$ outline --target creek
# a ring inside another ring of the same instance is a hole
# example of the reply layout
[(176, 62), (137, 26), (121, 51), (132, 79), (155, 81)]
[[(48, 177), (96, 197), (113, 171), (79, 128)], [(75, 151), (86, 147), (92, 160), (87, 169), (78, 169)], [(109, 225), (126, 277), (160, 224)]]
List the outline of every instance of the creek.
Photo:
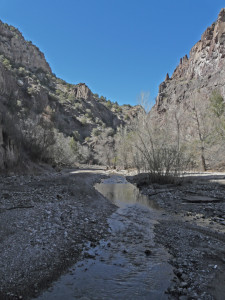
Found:
[(125, 178), (121, 176), (113, 175), (109, 178), (104, 180), (99, 184), (96, 184), (95, 188), (118, 207), (117, 211), (108, 219), (110, 231), (108, 240), (103, 240), (97, 245), (88, 244), (85, 249), (86, 257), (70, 268), (67, 273), (63, 275), (47, 290), (36, 299), (42, 300), (83, 299), (130, 299), (139, 300), (150, 299), (154, 300), (161, 299), (169, 299), (165, 293), (173, 276), (172, 267), (168, 263), (169, 256), (165, 249), (154, 242), (154, 226), (163, 213), (152, 200), (140, 193), (137, 187), (127, 182)]

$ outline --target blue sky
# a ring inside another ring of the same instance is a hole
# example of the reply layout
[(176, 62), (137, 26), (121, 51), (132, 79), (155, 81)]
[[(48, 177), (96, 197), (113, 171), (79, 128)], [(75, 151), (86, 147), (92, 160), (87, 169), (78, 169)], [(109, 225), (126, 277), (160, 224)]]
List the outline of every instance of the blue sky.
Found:
[(189, 52), (191, 48), (200, 38), (205, 29), (215, 21), (221, 8), (225, 6), (224, 1), (199, 0), (182, 1), (178, 0), (165, 1), (135, 0), (40, 0), (36, 1), (28, 0), (0, 0), (0, 20), (18, 28), (27, 40), (30, 40), (42, 50), (54, 73), (59, 77), (71, 83), (85, 82), (93, 92), (106, 97), (121, 104), (127, 103), (135, 105), (139, 94), (143, 91), (149, 92), (151, 102), (157, 96), (158, 86), (164, 79), (167, 72), (171, 75), (178, 63), (180, 58)]

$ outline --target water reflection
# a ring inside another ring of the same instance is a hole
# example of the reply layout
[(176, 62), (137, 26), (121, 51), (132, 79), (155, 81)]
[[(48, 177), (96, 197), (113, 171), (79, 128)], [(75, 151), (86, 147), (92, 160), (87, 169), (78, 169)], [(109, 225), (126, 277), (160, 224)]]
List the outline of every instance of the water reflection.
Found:
[[(83, 259), (78, 262), (64, 275), (63, 274), (56, 283), (36, 299), (41, 300), (59, 300), (63, 299), (70, 300), (78, 299), (89, 300), (101, 300), (105, 299), (116, 300), (120, 299), (143, 300), (154, 299), (167, 300), (168, 296), (164, 292), (168, 287), (173, 276), (172, 267), (167, 263), (169, 256), (167, 252), (154, 242), (154, 225), (157, 221), (158, 211), (146, 208), (156, 207), (153, 201), (149, 200), (146, 196), (140, 194), (138, 189), (133, 185), (127, 182), (123, 176), (112, 176), (100, 184), (96, 184), (96, 189), (111, 201), (120, 207), (116, 212), (112, 214), (108, 220), (110, 231), (109, 240), (101, 240), (99, 244), (93, 247), (90, 242), (83, 252)], [(152, 255), (146, 255), (145, 249), (150, 249)], [(88, 252), (88, 256), (84, 254)]]
[[(115, 183), (110, 183), (106, 180), (101, 183), (95, 185), (95, 188), (108, 199), (112, 202), (119, 207), (124, 207), (128, 205), (136, 204), (137, 203), (150, 208), (159, 209), (159, 207), (154, 201), (150, 199), (145, 195), (141, 194), (138, 188), (132, 184), (129, 183), (123, 180), (122, 183), (118, 183), (118, 178), (115, 178)], [(121, 178), (120, 176), (119, 179)]]

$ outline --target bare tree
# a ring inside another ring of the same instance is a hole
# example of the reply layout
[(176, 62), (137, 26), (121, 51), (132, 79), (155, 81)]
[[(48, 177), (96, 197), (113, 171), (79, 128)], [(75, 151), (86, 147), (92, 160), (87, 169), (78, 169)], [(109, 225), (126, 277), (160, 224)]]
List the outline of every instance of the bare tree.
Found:
[(199, 143), (200, 155), (202, 170), (205, 171), (207, 170), (206, 161), (206, 148), (212, 134), (212, 120), (210, 119), (209, 110), (209, 103), (205, 100), (207, 99), (200, 99), (202, 100), (201, 102), (199, 97), (197, 101), (195, 98), (191, 101), (190, 105), (191, 117), (194, 122), (196, 130), (197, 139)]

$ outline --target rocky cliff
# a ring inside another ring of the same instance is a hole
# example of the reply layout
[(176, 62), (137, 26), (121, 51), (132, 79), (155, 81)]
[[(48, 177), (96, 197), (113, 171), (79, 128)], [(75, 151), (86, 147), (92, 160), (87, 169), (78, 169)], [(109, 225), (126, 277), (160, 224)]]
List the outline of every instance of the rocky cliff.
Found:
[[(192, 48), (189, 54), (189, 59), (187, 55), (180, 59), (180, 64), (179, 64), (170, 78), (167, 76), (165, 81), (159, 86), (159, 92), (156, 103), (155, 109), (160, 112), (161, 110), (166, 108), (167, 104), (170, 104), (174, 102), (179, 102), (189, 98), (194, 90), (200, 89), (201, 93), (208, 92), (214, 88), (219, 88), (223, 96), (225, 95), (224, 84), (223, 80), (225, 71), (225, 9), (222, 9), (219, 14), (217, 21), (210, 26), (203, 34), (200, 41)], [(184, 94), (188, 93), (188, 95)]]
[[(121, 106), (108, 100), (104, 97), (93, 94), (86, 84), (82, 83), (76, 84), (69, 84), (54, 75), (42, 52), (30, 42), (26, 41), (19, 30), (0, 21), (0, 169), (15, 165), (22, 156), (29, 154), (28, 158), (33, 157), (42, 156), (41, 152), (46, 151), (47, 147), (53, 143), (53, 138), (63, 150), (70, 144), (77, 144), (76, 146), (88, 148), (93, 138), (101, 133), (111, 128), (115, 134), (119, 127), (130, 123), (136, 112), (136, 108), (125, 106)], [(68, 147), (68, 152), (67, 157), (71, 156)], [(62, 155), (59, 151), (58, 156)]]
[(31, 43), (33, 42), (27, 42), (19, 31), (15, 27), (5, 24), (0, 21), (0, 54), (4, 55), (5, 58), (13, 62), (17, 68), (21, 66), (29, 70), (35, 72), (33, 71), (41, 70), (45, 72), (51, 72), (51, 69), (49, 65), (46, 61), (44, 55), (36, 46)]
[(222, 9), (219, 14), (218, 18), (203, 34), (199, 42), (198, 41), (190, 51), (189, 56), (187, 55), (180, 59), (180, 63), (175, 70), (170, 78), (168, 74), (167, 75), (165, 81), (160, 84), (155, 106), (151, 109), (150, 116), (151, 120), (162, 126), (170, 126), (172, 131), (176, 132), (176, 124), (178, 115), (185, 129), (183, 132), (185, 138), (191, 141), (191, 137), (195, 137), (197, 134), (195, 123), (191, 116), (191, 110), (193, 110), (193, 103), (199, 107), (199, 110), (204, 111), (209, 99), (214, 91), (217, 91), (225, 100), (225, 84), (224, 80), (225, 76), (225, 9)]

